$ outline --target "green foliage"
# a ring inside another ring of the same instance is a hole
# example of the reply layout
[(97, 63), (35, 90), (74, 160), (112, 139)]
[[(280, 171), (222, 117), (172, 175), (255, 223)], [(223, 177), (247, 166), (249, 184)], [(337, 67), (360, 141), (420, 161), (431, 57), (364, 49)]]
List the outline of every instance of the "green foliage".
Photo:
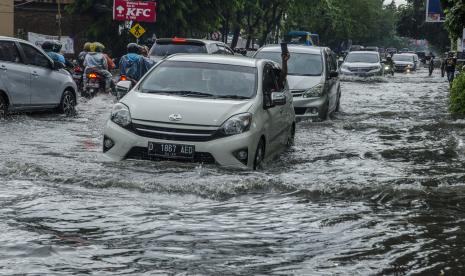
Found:
[(465, 115), (465, 73), (463, 72), (457, 76), (454, 81), (450, 92), (450, 111), (455, 114)]
[(465, 2), (460, 0), (441, 0), (441, 4), (444, 9), (446, 16), (445, 26), (449, 32), (451, 39), (456, 40), (457, 38), (461, 38), (463, 30), (465, 27)]
[(422, 0), (408, 0), (407, 4), (401, 5), (398, 9), (398, 16), (397, 33), (402, 36), (417, 39), (425, 39), (436, 48), (443, 52), (450, 43), (447, 31), (444, 26), (444, 24), (425, 22), (426, 6), (426, 1)]

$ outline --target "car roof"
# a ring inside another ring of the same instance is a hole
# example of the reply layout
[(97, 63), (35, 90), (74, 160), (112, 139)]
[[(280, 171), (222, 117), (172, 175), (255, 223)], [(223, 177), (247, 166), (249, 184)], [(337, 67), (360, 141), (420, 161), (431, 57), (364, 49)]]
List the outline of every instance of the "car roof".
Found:
[(232, 65), (250, 67), (258, 67), (261, 60), (248, 57), (238, 56), (219, 55), (197, 54), (176, 54), (167, 58), (166, 60), (175, 61), (199, 62), (207, 63), (211, 63)]
[[(325, 47), (310, 46), (302, 45), (288, 44), (288, 48), (290, 52), (299, 53), (320, 54), (321, 54), (322, 49), (325, 49)], [(258, 52), (262, 51), (267, 52), (281, 52), (281, 46), (279, 45), (267, 45), (256, 51)]]
[(396, 53), (398, 54), (394, 54), (397, 55), (412, 56), (418, 55), (414, 53)]
[(357, 53), (360, 54), (379, 54), (378, 52), (374, 51), (353, 51), (348, 54), (351, 54)]
[[(217, 43), (224, 44), (222, 41), (218, 41), (202, 39), (189, 38), (176, 38), (178, 39), (186, 40), (186, 42), (192, 42), (208, 44), (215, 44)], [(156, 41), (166, 42), (170, 42), (174, 40), (172, 39), (177, 39), (175, 38), (160, 38), (156, 39)]]
[(19, 42), (25, 42), (29, 43), (29, 42), (24, 40), (13, 37), (4, 36), (0, 36), (0, 40), (16, 41)]

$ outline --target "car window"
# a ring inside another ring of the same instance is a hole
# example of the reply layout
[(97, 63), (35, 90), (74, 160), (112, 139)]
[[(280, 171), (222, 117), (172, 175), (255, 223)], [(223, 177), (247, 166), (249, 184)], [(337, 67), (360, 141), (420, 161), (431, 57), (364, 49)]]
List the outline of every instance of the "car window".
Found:
[(32, 46), (22, 43), (21, 42), (21, 46), (23, 50), (27, 60), (27, 63), (33, 65), (41, 67), (50, 68), (50, 60), (43, 54), (38, 50)]
[(14, 42), (10, 41), (0, 41), (0, 61), (19, 63), (21, 62), (21, 58), (18, 50)]
[(255, 67), (199, 62), (175, 61), (164, 61), (152, 71), (151, 71), (139, 87), (143, 93), (153, 93), (178, 95), (185, 94), (193, 97), (200, 96), (216, 98), (233, 98), (248, 99), (252, 98), (256, 95), (257, 71)]
[[(309, 76), (321, 76), (323, 69), (323, 63), (321, 54), (292, 53), (288, 62), (288, 75)], [(275, 52), (261, 51), (256, 54), (255, 58), (262, 59), (266, 59), (274, 61), (281, 64), (282, 60), (281, 56), (281, 52)]]
[(349, 54), (346, 59), (347, 62), (352, 63), (378, 63), (379, 61), (379, 55), (376, 53), (349, 53)]
[(163, 41), (153, 45), (152, 49), (150, 51), (150, 56), (162, 56), (162, 57), (180, 53), (207, 53), (207, 48), (206, 50), (205, 44), (201, 43), (179, 42), (165, 42)]

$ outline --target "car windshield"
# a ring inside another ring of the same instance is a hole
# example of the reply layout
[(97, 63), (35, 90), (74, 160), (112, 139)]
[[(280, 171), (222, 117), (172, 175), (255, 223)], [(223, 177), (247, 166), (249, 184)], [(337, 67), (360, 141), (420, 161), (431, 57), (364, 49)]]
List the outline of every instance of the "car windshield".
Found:
[(254, 97), (256, 93), (257, 73), (256, 68), (252, 67), (210, 63), (196, 62), (172, 61), (165, 61), (155, 68), (143, 81), (139, 87), (139, 90), (144, 93), (169, 94), (190, 97), (231, 98), (229, 99), (249, 99)]
[(405, 55), (394, 55), (393, 58), (394, 61), (407, 61), (412, 62), (413, 60), (413, 56)]
[(377, 54), (367, 53), (349, 53), (349, 54), (346, 59), (346, 62), (355, 63), (359, 62), (360, 63), (378, 63), (379, 61), (379, 57)]
[[(323, 67), (321, 55), (317, 54), (292, 53), (288, 62), (288, 75), (313, 76), (321, 76), (323, 71)], [(271, 52), (261, 51), (254, 57), (261, 59), (268, 59), (276, 62), (281, 64), (281, 52)]]
[(190, 43), (176, 44), (172, 43), (166, 44), (162, 43), (164, 44), (155, 44), (152, 48), (150, 52), (151, 57), (152, 56), (168, 56), (173, 54), (182, 53), (207, 53), (207, 51), (205, 45), (201, 44), (188, 44)]

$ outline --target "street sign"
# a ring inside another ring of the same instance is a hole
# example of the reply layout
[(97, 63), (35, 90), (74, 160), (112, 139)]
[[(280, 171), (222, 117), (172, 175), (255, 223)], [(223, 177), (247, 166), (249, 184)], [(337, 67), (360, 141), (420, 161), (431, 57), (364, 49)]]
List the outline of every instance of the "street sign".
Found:
[(427, 0), (426, 18), (426, 22), (444, 22), (445, 20), (445, 15), (442, 9), (441, 5), (440, 0)]
[(138, 39), (147, 31), (138, 23), (136, 24), (128, 31), (132, 34)]
[(221, 34), (220, 32), (213, 32), (211, 35), (212, 40), (216, 40), (216, 41), (220, 40)]
[(156, 13), (157, 3), (153, 1), (140, 1), (118, 0), (113, 0), (113, 19), (117, 21), (130, 21), (132, 20), (138, 22), (156, 22)]

